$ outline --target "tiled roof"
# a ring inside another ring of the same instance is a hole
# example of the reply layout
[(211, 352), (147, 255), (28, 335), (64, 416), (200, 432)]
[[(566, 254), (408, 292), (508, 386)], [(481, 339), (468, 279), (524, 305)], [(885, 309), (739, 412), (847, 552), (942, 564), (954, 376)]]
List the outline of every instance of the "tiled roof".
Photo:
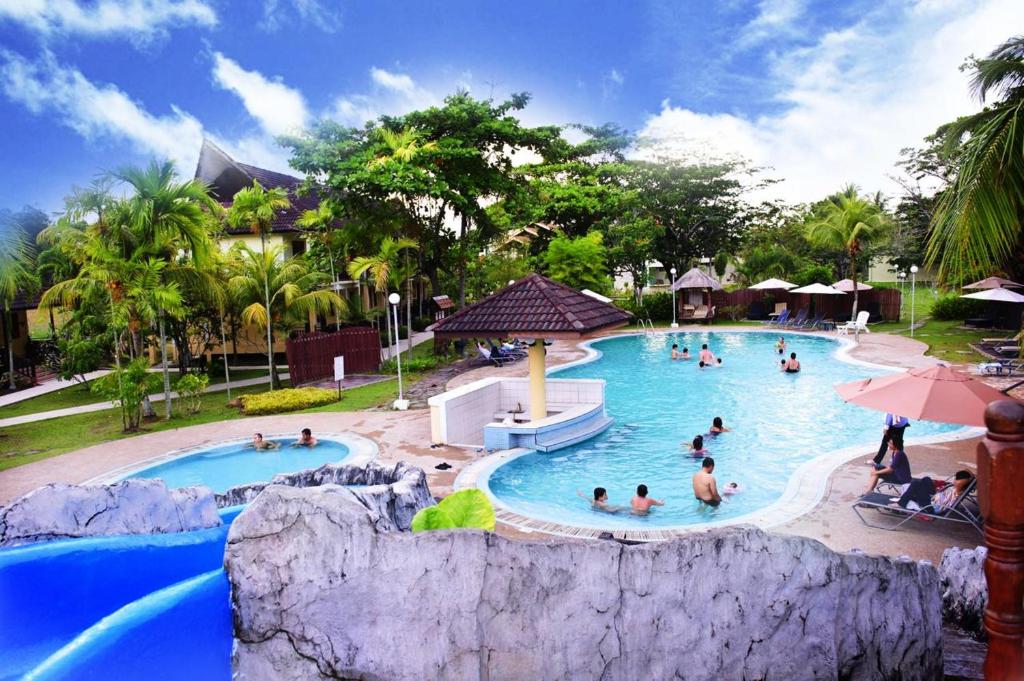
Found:
[[(297, 191), (302, 180), (293, 176), (264, 169), (242, 163), (236, 161), (236, 165), (266, 189), (281, 187), (287, 191), (291, 206), (284, 210), (277, 212), (271, 224), (271, 233), (297, 232), (302, 231), (294, 224), (305, 210), (315, 210), (320, 202), (313, 194), (298, 195)], [(228, 234), (244, 234), (250, 231), (244, 228), (229, 228), (225, 229)], [(226, 202), (224, 207), (229, 207), (231, 202)]]
[(689, 289), (700, 289), (723, 290), (721, 284), (698, 268), (694, 267), (679, 277), (671, 286), (672, 290)]
[(569, 287), (537, 274), (530, 274), (504, 289), (440, 321), (429, 327), (437, 337), (457, 338), (519, 336), (523, 337), (574, 338), (585, 334), (626, 324), (632, 315), (626, 311), (583, 294)]

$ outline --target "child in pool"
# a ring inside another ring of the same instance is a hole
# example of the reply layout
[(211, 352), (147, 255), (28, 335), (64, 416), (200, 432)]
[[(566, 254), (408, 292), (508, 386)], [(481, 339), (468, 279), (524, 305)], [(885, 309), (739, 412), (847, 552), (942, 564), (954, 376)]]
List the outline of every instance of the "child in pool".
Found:
[(742, 491), (742, 489), (737, 482), (728, 482), (725, 486), (722, 492), (723, 495), (733, 495), (738, 493)]
[(786, 347), (786, 343), (784, 337), (780, 336), (775, 346), (776, 350), (777, 350), (778, 354), (783, 354)]
[(713, 418), (713, 422), (711, 427), (709, 431), (710, 434), (715, 435), (725, 432), (729, 432), (731, 430), (723, 425), (723, 421), (721, 417), (717, 416)]
[(702, 435), (697, 435), (689, 446), (689, 454), (695, 458), (702, 458), (708, 455), (708, 451), (704, 447), (704, 440)]

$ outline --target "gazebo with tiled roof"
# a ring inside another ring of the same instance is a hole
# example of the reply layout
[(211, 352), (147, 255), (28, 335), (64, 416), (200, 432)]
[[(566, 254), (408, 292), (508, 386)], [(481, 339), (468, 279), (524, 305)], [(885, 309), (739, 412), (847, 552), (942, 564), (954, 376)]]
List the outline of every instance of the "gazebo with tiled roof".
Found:
[(456, 339), (517, 337), (530, 340), (529, 361), (531, 417), (536, 420), (547, 416), (544, 358), (544, 339), (579, 339), (589, 334), (622, 326), (629, 322), (632, 314), (540, 275), (534, 273), (436, 323), (429, 328), (437, 338)]

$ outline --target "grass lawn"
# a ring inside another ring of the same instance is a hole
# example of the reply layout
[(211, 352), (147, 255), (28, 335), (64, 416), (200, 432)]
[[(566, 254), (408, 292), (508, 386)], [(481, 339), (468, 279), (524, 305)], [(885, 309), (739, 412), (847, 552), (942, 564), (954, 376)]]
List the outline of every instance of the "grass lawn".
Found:
[[(962, 328), (962, 320), (942, 321), (930, 319), (914, 332), (913, 338), (929, 345), (928, 354), (942, 360), (954, 363), (971, 363), (987, 360), (984, 356), (971, 349), (968, 344), (986, 337), (999, 337), (1000, 331), (988, 330), (966, 329)], [(888, 322), (871, 325), (871, 332), (881, 332), (910, 337), (908, 320), (900, 322)]]
[[(0, 418), (8, 418), (54, 410), (91, 404), (105, 401), (89, 391), (89, 386), (76, 384), (66, 388), (13, 404), (0, 409)], [(266, 376), (266, 370), (240, 370), (231, 374), (232, 381), (237, 381)], [(176, 371), (172, 372), (172, 387), (177, 375)]]
[[(144, 424), (140, 433), (125, 434), (121, 432), (120, 410), (112, 409), (9, 427), (0, 430), (0, 471), (104, 442), (149, 433), (225, 420), (233, 420), (246, 417), (236, 408), (227, 407), (224, 392), (203, 395), (201, 412), (191, 416), (175, 415), (168, 422), (161, 419)], [(397, 397), (397, 380), (389, 379), (384, 381), (343, 391), (343, 401), (294, 413), (357, 411), (389, 404)], [(231, 391), (234, 396), (264, 391), (261, 385)], [(419, 378), (418, 374), (402, 375), (410, 384)], [(155, 408), (161, 414), (161, 403), (156, 403)]]

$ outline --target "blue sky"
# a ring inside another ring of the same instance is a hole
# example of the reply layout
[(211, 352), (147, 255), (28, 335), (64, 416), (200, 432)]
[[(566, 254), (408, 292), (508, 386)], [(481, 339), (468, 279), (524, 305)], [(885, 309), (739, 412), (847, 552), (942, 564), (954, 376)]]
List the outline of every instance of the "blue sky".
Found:
[(915, 144), (939, 124), (974, 108), (958, 66), (969, 53), (981, 54), (1024, 27), (1024, 4), (1018, 0), (908, 0), (904, 2), (816, 2), (809, 0), (640, 1), (527, 1), (333, 2), (325, 0), (0, 0), (0, 159), (0, 206), (17, 207), (27, 202), (54, 211), (73, 184), (86, 184), (95, 173), (156, 157), (171, 157), (190, 176), (204, 134), (243, 161), (286, 171), (287, 157), (272, 137), (326, 116), (357, 126), (367, 117), (431, 105), (461, 86), (482, 98), (529, 90), (535, 99), (523, 117), (531, 124), (614, 121), (640, 133), (649, 144), (640, 153), (677, 156), (741, 155), (786, 180), (770, 190), (791, 201), (812, 200), (851, 180), (870, 190), (896, 191), (888, 177), (900, 148)]

